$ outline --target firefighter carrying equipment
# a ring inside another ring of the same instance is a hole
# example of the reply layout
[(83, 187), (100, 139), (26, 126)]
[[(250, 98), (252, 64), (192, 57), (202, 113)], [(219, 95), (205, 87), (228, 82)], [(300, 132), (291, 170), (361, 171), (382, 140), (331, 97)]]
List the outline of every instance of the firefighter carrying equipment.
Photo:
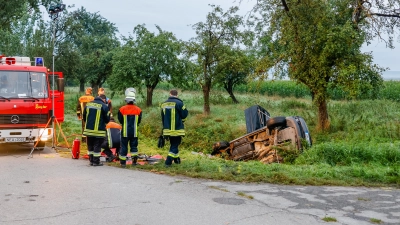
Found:
[(172, 96), (170, 96), (165, 102), (161, 104), (161, 115), (163, 127), (163, 135), (166, 136), (185, 136), (184, 122), (186, 119), (188, 115), (188, 111), (185, 106), (182, 100), (176, 97)]

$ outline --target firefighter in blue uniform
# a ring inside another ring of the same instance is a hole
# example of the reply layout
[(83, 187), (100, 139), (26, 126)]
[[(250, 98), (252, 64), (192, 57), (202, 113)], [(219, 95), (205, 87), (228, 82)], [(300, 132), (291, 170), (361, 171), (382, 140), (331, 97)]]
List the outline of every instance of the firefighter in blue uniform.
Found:
[(138, 125), (140, 124), (142, 116), (142, 110), (134, 103), (136, 102), (135, 95), (136, 92), (134, 88), (128, 88), (125, 92), (125, 96), (126, 96), (125, 100), (127, 104), (119, 109), (118, 114), (118, 119), (122, 127), (121, 134), (121, 145), (119, 157), (120, 161), (121, 167), (126, 167), (126, 163), (128, 150), (128, 145), (129, 143), (131, 158), (132, 156), (132, 164), (136, 165), (138, 157)]
[(115, 148), (115, 155), (119, 156), (120, 146), (121, 132), (122, 126), (115, 122), (114, 117), (110, 117), (110, 121), (106, 126), (107, 135), (102, 145), (103, 153), (104, 153), (108, 156), (107, 162), (111, 162), (116, 158), (111, 150), (111, 148)]
[(86, 104), (83, 114), (83, 118), (82, 118), (85, 122), (85, 128), (83, 134), (87, 137), (87, 141), (89, 160), (91, 166), (100, 166), (104, 165), (100, 162), (101, 148), (102, 144), (106, 135), (106, 124), (109, 123), (110, 117), (109, 110), (107, 106), (104, 102), (105, 96), (98, 96), (94, 98), (94, 100)]
[(163, 127), (163, 133), (164, 137), (170, 141), (170, 147), (168, 155), (164, 164), (168, 167), (172, 165), (172, 161), (177, 164), (180, 164), (179, 150), (178, 148), (181, 143), (183, 135), (185, 136), (184, 122), (188, 115), (188, 111), (185, 106), (182, 100), (178, 98), (178, 90), (171, 90), (169, 98), (165, 102), (161, 104), (161, 116)]

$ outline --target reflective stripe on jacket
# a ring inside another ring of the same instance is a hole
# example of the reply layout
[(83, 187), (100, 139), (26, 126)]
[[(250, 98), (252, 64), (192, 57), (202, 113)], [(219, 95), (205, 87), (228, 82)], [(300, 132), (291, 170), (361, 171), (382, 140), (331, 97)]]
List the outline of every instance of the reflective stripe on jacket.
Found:
[(163, 127), (163, 135), (166, 136), (185, 136), (184, 122), (188, 115), (188, 111), (185, 106), (183, 102), (183, 101), (176, 97), (170, 96), (165, 102), (161, 104), (161, 115)]
[(140, 124), (142, 115), (142, 110), (137, 106), (132, 103), (128, 103), (128, 104), (120, 108), (118, 112), (118, 119), (122, 126), (121, 137), (138, 137), (138, 125)]
[(106, 135), (106, 124), (109, 122), (110, 116), (107, 105), (104, 103), (100, 97), (96, 97), (94, 100), (86, 104), (82, 119), (86, 122), (85, 127), (83, 134), (83, 135), (88, 136), (101, 137), (105, 137)]
[(118, 124), (114, 122), (110, 122), (106, 125), (108, 144), (110, 149), (117, 146), (120, 146), (121, 130), (122, 129), (121, 125)]

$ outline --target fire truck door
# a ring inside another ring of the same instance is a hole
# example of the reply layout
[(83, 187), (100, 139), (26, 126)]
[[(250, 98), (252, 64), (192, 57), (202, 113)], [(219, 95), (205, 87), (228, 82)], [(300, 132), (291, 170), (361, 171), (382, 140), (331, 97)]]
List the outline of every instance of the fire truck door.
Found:
[[(60, 123), (64, 121), (64, 97), (63, 92), (58, 91), (58, 85), (57, 87), (58, 82), (57, 81), (60, 75), (54, 74), (54, 91), (53, 88), (53, 75), (50, 75), (49, 78), (51, 92), (50, 90), (50, 96), (53, 102), (53, 98), (54, 100), (54, 114), (57, 119)], [(54, 95), (54, 99), (53, 97)]]

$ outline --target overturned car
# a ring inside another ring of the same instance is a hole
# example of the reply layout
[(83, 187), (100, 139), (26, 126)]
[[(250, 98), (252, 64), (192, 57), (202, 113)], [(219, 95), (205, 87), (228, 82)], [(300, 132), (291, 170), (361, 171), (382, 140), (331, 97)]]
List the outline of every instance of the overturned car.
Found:
[(311, 147), (312, 143), (311, 137), (306, 123), (302, 117), (298, 116), (292, 116), (286, 117), (280, 116), (271, 118), (269, 112), (258, 105), (255, 105), (245, 110), (247, 134), (229, 142), (225, 141), (214, 143), (212, 155), (223, 155), (232, 160), (259, 160), (264, 163), (283, 162), (284, 158), (283, 156), (295, 151), (301, 151), (307, 147)]

